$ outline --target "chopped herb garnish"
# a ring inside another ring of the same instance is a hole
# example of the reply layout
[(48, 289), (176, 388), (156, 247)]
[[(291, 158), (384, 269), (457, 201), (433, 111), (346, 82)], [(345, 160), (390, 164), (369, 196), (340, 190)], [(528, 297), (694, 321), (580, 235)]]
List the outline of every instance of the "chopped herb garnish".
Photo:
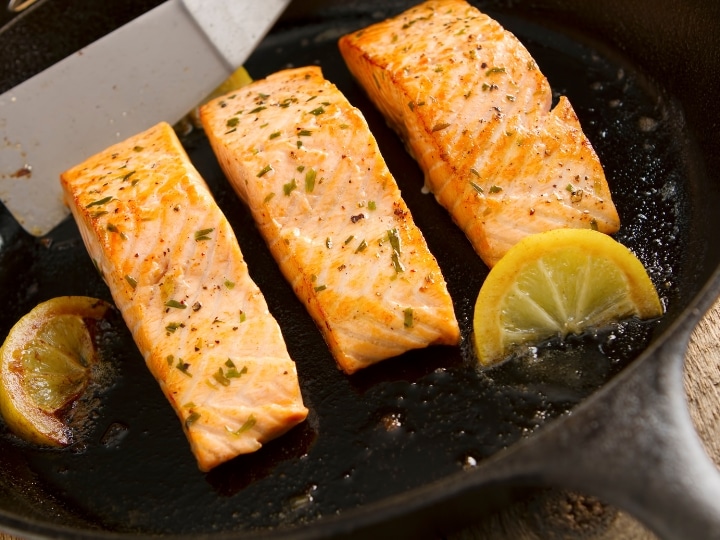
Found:
[(194, 233), (194, 237), (195, 241), (201, 241), (208, 240), (211, 238), (207, 235), (213, 231), (214, 231), (214, 228), (205, 228), (207, 229), (202, 229), (197, 231)]
[(355, 251), (355, 253), (358, 253), (364, 251), (367, 247), (368, 244), (367, 243), (365, 239), (363, 239), (358, 246)]
[(167, 301), (164, 305), (169, 308), (186, 309), (186, 305), (180, 302), (170, 299), (172, 300)]
[(182, 361), (183, 360), (179, 358), (175, 367), (184, 374), (188, 376), (188, 377), (192, 377), (192, 374), (189, 372), (190, 364)]
[(296, 170), (299, 172), (303, 172), (305, 168), (305, 166), (304, 165), (301, 165), (297, 166)]
[(276, 193), (272, 192), (265, 197), (263, 202), (266, 203), (267, 203), (276, 195), (274, 194)]
[(269, 137), (270, 140), (280, 137), (281, 133), (282, 132), (277, 131), (270, 134)]
[(239, 312), (239, 319), (241, 323), (246, 321), (247, 316), (246, 315), (241, 309)]
[(261, 111), (266, 109), (267, 107), (261, 105), (251, 110), (248, 114), (252, 114), (261, 112)]
[(492, 67), (486, 71), (486, 75), (489, 75), (499, 73), (505, 73), (506, 69), (503, 67)]
[(230, 380), (224, 375), (222, 367), (220, 367), (217, 372), (213, 374), (213, 378), (220, 384), (223, 386), (229, 386), (230, 382)]
[(269, 164), (259, 171), (259, 173), (255, 176), (260, 177), (262, 177), (263, 176), (269, 172), (273, 170), (270, 164)]
[(331, 237), (327, 237), (325, 241), (325, 245), (327, 249), (331, 249), (333, 245), (333, 243)]
[(345, 245), (349, 244), (354, 238), (354, 235), (350, 235), (344, 242)]
[(288, 196), (296, 189), (297, 189), (297, 183), (295, 179), (292, 179), (292, 181), (283, 185), (283, 190), (285, 195)]
[(235, 285), (235, 283), (226, 279), (224, 282), (224, 286), (228, 289), (233, 289)]
[(302, 147), (303, 145), (303, 144), (301, 140), (297, 140), (296, 143), (296, 145), (298, 149)]
[(178, 328), (184, 328), (185, 325), (182, 323), (178, 323), (174, 322), (169, 324), (164, 328), (170, 333), (174, 333)]
[(322, 114), (326, 112), (325, 111), (324, 107), (320, 106), (308, 112), (313, 115), (318, 116)]
[(325, 284), (314, 287), (314, 291), (316, 292), (320, 292), (326, 289), (327, 287), (328, 286), (324, 285)]
[(452, 124), (445, 122), (441, 122), (443, 123), (438, 123), (433, 126), (432, 131), (433, 132), (435, 132), (443, 130), (450, 126)]
[(170, 366), (173, 364), (174, 360), (174, 355), (171, 354), (166, 357), (166, 360), (169, 366)]
[(243, 366), (243, 368), (238, 371), (235, 365), (230, 358), (224, 364), (229, 368), (225, 374), (226, 379), (239, 378), (243, 375), (248, 372), (247, 366)]
[(108, 196), (101, 199), (92, 202), (86, 205), (86, 208), (88, 208), (105, 204), (111, 201), (113, 198), (112, 196)]
[(132, 289), (135, 289), (137, 286), (137, 280), (135, 279), (129, 275), (125, 275), (125, 279)]
[(226, 127), (231, 128), (232, 128), (236, 127), (239, 123), (239, 118), (235, 117), (231, 117), (233, 118), (228, 119), (226, 123)]
[(368, 201), (368, 202), (367, 206), (369, 210), (373, 211), (377, 209), (376, 202), (374, 201)]
[(470, 173), (479, 178), (480, 177), (480, 173), (474, 168), (470, 168)]
[(137, 152), (141, 152), (144, 148), (141, 146), (138, 145), (133, 147), (133, 151)]
[(391, 258), (393, 266), (396, 272), (397, 273), (401, 273), (405, 271), (405, 267), (404, 266), (400, 260), (398, 251), (394, 250), (393, 251)]
[(127, 236), (118, 229), (114, 224), (110, 223), (108, 223), (106, 227), (106, 229), (110, 232), (114, 233), (119, 234), (122, 239), (125, 240), (127, 239)]
[(312, 192), (314, 189), (316, 177), (316, 171), (311, 168), (307, 172), (305, 176), (305, 192)]
[(251, 414), (249, 417), (237, 430), (233, 431), (226, 426), (226, 430), (228, 430), (231, 434), (235, 435), (239, 435), (251, 429), (256, 423), (255, 417)]
[(502, 189), (500, 186), (494, 185), (490, 187), (489, 191), (491, 194), (498, 193), (502, 191)]
[(402, 252), (401, 241), (398, 232), (397, 228), (394, 228), (387, 231), (387, 235), (391, 245), (394, 251), (401, 255)]
[(481, 194), (485, 193), (484, 192), (483, 188), (474, 182), (470, 181), (470, 183), (471, 187), (478, 193)]
[(590, 223), (590, 228), (593, 230), (597, 231), (598, 229), (598, 223), (596, 219), (592, 219)]
[(404, 311), (404, 327), (409, 328), (413, 326), (414, 313), (412, 308), (406, 308)]
[(200, 419), (200, 414), (195, 411), (194, 411), (186, 418), (185, 423), (186, 428), (188, 428), (194, 423), (198, 420)]
[(298, 136), (310, 136), (312, 135), (312, 131), (311, 130), (303, 129), (298, 131)]
[(126, 181), (137, 171), (134, 170), (127, 173), (121, 177), (121, 181), (125, 182)]
[(103, 215), (110, 213), (109, 212), (105, 210), (100, 210), (92, 213), (91, 214), (91, 218), (96, 219), (102, 216)]

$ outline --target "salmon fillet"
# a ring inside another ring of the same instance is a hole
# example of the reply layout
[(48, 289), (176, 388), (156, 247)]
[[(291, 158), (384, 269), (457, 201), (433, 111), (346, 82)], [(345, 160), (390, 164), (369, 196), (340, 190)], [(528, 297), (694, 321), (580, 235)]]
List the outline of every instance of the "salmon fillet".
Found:
[(425, 174), (425, 185), (452, 216), (487, 265), (492, 267), (515, 243), (528, 234), (564, 227), (593, 228), (609, 234), (617, 231), (620, 223), (601, 164), (583, 130), (569, 101), (563, 96), (551, 111), (552, 89), (529, 53), (515, 37), (490, 18), (462, 0), (430, 0), (390, 19), (341, 37), (339, 47), (346, 64), (392, 128), (396, 130)]
[(201, 108), (201, 120), (219, 161), (233, 187), (252, 212), (257, 225), (281, 269), (321, 331), (338, 366), (348, 374), (408, 350), (435, 344), (458, 344), (460, 331), (443, 275), (414, 221), (360, 111), (353, 107), (333, 84), (324, 79), (317, 66), (284, 70), (213, 101)]
[(169, 125), (161, 123), (92, 157), (60, 175), (64, 192), (89, 254), (102, 275), (149, 368), (180, 419), (200, 469), (204, 472), (238, 455), (252, 452), (305, 419), (307, 411), (303, 404), (294, 362), (290, 358), (278, 324), (269, 312), (264, 298), (249, 274), (234, 233)]

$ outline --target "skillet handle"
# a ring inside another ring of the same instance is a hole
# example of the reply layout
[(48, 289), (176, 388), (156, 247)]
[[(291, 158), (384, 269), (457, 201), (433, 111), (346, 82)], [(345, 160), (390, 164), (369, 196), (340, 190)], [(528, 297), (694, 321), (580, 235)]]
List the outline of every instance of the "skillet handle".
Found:
[(684, 323), (647, 358), (628, 367), (618, 384), (603, 389), (589, 405), (576, 408), (568, 418), (533, 436), (532, 444), (522, 446), (517, 455), (506, 455), (514, 476), (584, 492), (630, 513), (660, 537), (669, 540), (720, 538), (720, 473), (705, 451), (691, 421), (683, 387), (683, 362), (691, 332), (696, 322), (693, 317), (686, 317)]

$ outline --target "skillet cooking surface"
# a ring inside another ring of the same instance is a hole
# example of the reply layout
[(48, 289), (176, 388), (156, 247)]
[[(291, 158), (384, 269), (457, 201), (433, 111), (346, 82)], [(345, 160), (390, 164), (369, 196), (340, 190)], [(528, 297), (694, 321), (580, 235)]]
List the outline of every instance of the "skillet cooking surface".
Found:
[[(316, 328), (275, 265), (246, 210), (229, 188), (202, 133), (196, 130), (182, 140), (234, 228), (251, 272), (282, 328), (291, 356), (296, 360), (305, 403), (311, 411), (308, 421), (253, 455), (240, 457), (203, 476), (198, 470), (178, 422), (146, 367), (119, 315), (111, 320), (104, 349), (111, 385), (100, 388), (87, 409), (86, 426), (71, 449), (50, 450), (27, 446), (3, 429), (0, 433), (0, 486), (7, 511), (34, 519), (87, 528), (139, 533), (204, 533), (299, 526), (418, 487), (468, 468), (526, 436), (549, 419), (561, 416), (624, 368), (684, 307), (680, 299), (690, 299), (697, 291), (690, 276), (701, 254), (684, 252), (691, 227), (688, 178), (696, 174), (683, 158), (693, 152), (677, 104), (617, 53), (560, 30), (501, 11), (486, 10), (520, 38), (534, 56), (557, 95), (568, 95), (606, 170), (623, 225), (617, 238), (640, 255), (669, 311), (659, 324), (629, 323), (593, 338), (576, 338), (540, 351), (540, 360), (516, 360), (484, 373), (477, 370), (468, 345), (474, 300), (487, 271), (462, 234), (430, 195), (421, 194), (422, 173), (349, 75), (336, 48), (338, 36), (393, 12), (357, 15), (341, 9), (329, 17), (279, 26), (245, 65), (255, 79), (285, 67), (315, 64), (364, 112), (417, 223), (445, 273), (464, 336), (461, 348), (441, 347), (410, 353), (349, 377), (338, 371)], [(112, 299), (85, 251), (75, 223), (70, 218), (43, 240), (27, 236), (4, 210), (0, 215), (0, 336), (38, 302), (54, 296), (73, 294)]]

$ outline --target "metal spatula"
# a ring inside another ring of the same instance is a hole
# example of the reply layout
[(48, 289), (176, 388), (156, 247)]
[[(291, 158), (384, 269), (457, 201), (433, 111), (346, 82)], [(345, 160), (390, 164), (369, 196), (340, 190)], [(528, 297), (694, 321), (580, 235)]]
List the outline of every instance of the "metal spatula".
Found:
[(241, 65), (290, 2), (286, 0), (168, 0), (154, 9), (10, 90), (0, 96), (0, 199), (23, 227), (33, 235), (45, 235), (69, 214), (63, 203), (59, 180), (60, 173), (106, 147), (164, 120), (172, 124), (181, 118)]

